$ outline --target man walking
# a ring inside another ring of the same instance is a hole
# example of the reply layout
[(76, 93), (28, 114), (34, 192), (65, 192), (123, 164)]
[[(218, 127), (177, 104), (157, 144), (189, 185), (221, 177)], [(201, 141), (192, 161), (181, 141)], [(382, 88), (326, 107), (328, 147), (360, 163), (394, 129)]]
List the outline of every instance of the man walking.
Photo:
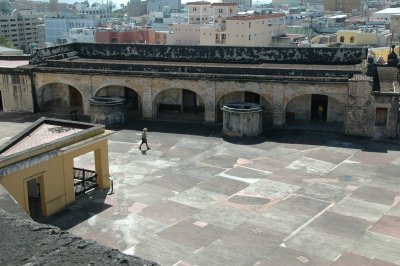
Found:
[(141, 150), (141, 146), (144, 144), (146, 144), (147, 150), (150, 150), (150, 147), (148, 146), (147, 139), (147, 128), (144, 128), (143, 131), (142, 136), (141, 134), (142, 141), (139, 147), (140, 151)]

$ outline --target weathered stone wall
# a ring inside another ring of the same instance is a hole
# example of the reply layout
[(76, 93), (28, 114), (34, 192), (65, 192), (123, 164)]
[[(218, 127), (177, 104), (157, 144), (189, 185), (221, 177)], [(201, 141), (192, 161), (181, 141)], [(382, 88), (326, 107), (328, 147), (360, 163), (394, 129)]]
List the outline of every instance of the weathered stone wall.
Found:
[(29, 74), (9, 73), (11, 74), (0, 74), (0, 87), (3, 103), (3, 110), (7, 112), (34, 112), (34, 106), (32, 90), (31, 78)]
[(374, 108), (384, 107), (388, 109), (387, 118), (387, 123), (386, 127), (375, 127), (374, 136), (378, 137), (391, 138), (395, 138), (397, 135), (398, 126), (399, 104), (399, 97), (398, 93), (379, 93), (375, 92), (377, 93), (373, 93), (374, 101)]
[(40, 63), (47, 59), (57, 59), (70, 57), (76, 55), (83, 58), (114, 59), (128, 59), (158, 61), (185, 61), (189, 60), (197, 62), (238, 63), (284, 63), (327, 64), (357, 64), (367, 57), (367, 49), (361, 48), (323, 48), (281, 47), (254, 47), (220, 46), (194, 46), (160, 45), (126, 44), (102, 44), (74, 43), (71, 44), (48, 48), (38, 50), (30, 61), (35, 64)]
[(311, 101), (311, 94), (307, 95), (303, 95), (296, 97), (289, 102), (286, 108), (286, 114), (290, 113), (294, 114), (294, 119), (297, 120), (308, 120), (310, 119)]
[(362, 75), (355, 75), (349, 82), (349, 93), (347, 103), (346, 110), (345, 133), (349, 135), (368, 136), (374, 136), (374, 131), (375, 111), (373, 105), (373, 98), (371, 93), (372, 89), (372, 78)]
[(327, 121), (330, 122), (344, 122), (345, 118), (346, 111), (345, 110), (345, 105), (336, 100), (335, 98), (329, 97), (328, 100), (328, 106)]
[(124, 97), (125, 93), (124, 91), (124, 87), (118, 86), (107, 86), (102, 88), (98, 91), (97, 92), (95, 96), (99, 96), (114, 97)]
[(56, 83), (56, 84), (47, 85), (36, 91), (36, 101), (40, 110), (45, 109), (52, 106), (54, 107), (61, 106), (69, 106), (70, 104), (70, 98), (69, 89), (68, 85), (60, 83)]

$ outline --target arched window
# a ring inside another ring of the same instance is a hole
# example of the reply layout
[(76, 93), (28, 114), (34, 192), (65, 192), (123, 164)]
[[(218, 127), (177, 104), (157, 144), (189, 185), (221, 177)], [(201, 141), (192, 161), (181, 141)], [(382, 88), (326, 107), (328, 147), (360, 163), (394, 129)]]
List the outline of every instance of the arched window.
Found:
[(340, 38), (340, 42), (343, 43), (344, 41), (344, 36), (341, 36)]
[(355, 41), (355, 40), (354, 36), (351, 36), (350, 39), (350, 43), (354, 43)]

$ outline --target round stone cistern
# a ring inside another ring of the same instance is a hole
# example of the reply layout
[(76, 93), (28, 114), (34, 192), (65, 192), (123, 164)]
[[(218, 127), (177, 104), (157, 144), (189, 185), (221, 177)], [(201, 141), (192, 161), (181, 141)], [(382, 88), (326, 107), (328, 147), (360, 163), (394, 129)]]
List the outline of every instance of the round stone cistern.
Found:
[(126, 119), (126, 112), (125, 99), (121, 97), (102, 97), (93, 97), (89, 99), (90, 111), (91, 122), (94, 123), (108, 125), (125, 123)]
[(222, 133), (227, 136), (231, 137), (256, 136), (261, 135), (263, 126), (262, 124), (263, 118), (263, 108), (257, 104), (249, 102), (233, 102), (225, 105), (221, 108), (223, 112), (223, 126)]

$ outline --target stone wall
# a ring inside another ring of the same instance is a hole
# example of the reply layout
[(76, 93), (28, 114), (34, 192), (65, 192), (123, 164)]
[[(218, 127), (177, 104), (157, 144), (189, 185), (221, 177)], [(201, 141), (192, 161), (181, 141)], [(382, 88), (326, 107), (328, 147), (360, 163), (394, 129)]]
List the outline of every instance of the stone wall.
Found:
[(372, 78), (362, 75), (355, 75), (349, 82), (349, 93), (347, 103), (346, 110), (345, 133), (349, 135), (368, 136), (374, 136), (374, 131), (375, 111), (373, 106), (372, 85)]
[(294, 120), (309, 120), (310, 118), (311, 102), (311, 94), (307, 94), (309, 95), (304, 95), (296, 97), (290, 101), (287, 105), (286, 110), (286, 115), (289, 116), (294, 113)]
[(387, 118), (387, 122), (386, 127), (374, 127), (374, 136), (376, 137), (393, 138), (397, 137), (398, 126), (399, 104), (399, 97), (398, 93), (380, 93), (377, 92), (373, 93), (374, 99), (374, 107), (377, 108), (382, 107), (388, 109)]
[(345, 109), (345, 105), (336, 100), (335, 98), (329, 97), (328, 100), (328, 108), (327, 121), (330, 122), (343, 122), (345, 119), (345, 114), (346, 110)]
[(127, 59), (157, 61), (179, 61), (204, 62), (227, 63), (252, 63), (319, 64), (360, 64), (367, 54), (367, 49), (361, 48), (329, 48), (275, 47), (251, 47), (217, 46), (194, 46), (160, 45), (126, 44), (100, 44), (75, 43), (51, 48), (39, 49), (33, 57), (31, 62), (37, 64), (48, 58), (58, 59), (76, 55), (82, 58), (106, 59)]
[(3, 103), (3, 110), (7, 112), (33, 112), (34, 110), (33, 92), (32, 89), (31, 78), (29, 74), (19, 73), (11, 73), (7, 74), (0, 74), (0, 89), (2, 97)]

